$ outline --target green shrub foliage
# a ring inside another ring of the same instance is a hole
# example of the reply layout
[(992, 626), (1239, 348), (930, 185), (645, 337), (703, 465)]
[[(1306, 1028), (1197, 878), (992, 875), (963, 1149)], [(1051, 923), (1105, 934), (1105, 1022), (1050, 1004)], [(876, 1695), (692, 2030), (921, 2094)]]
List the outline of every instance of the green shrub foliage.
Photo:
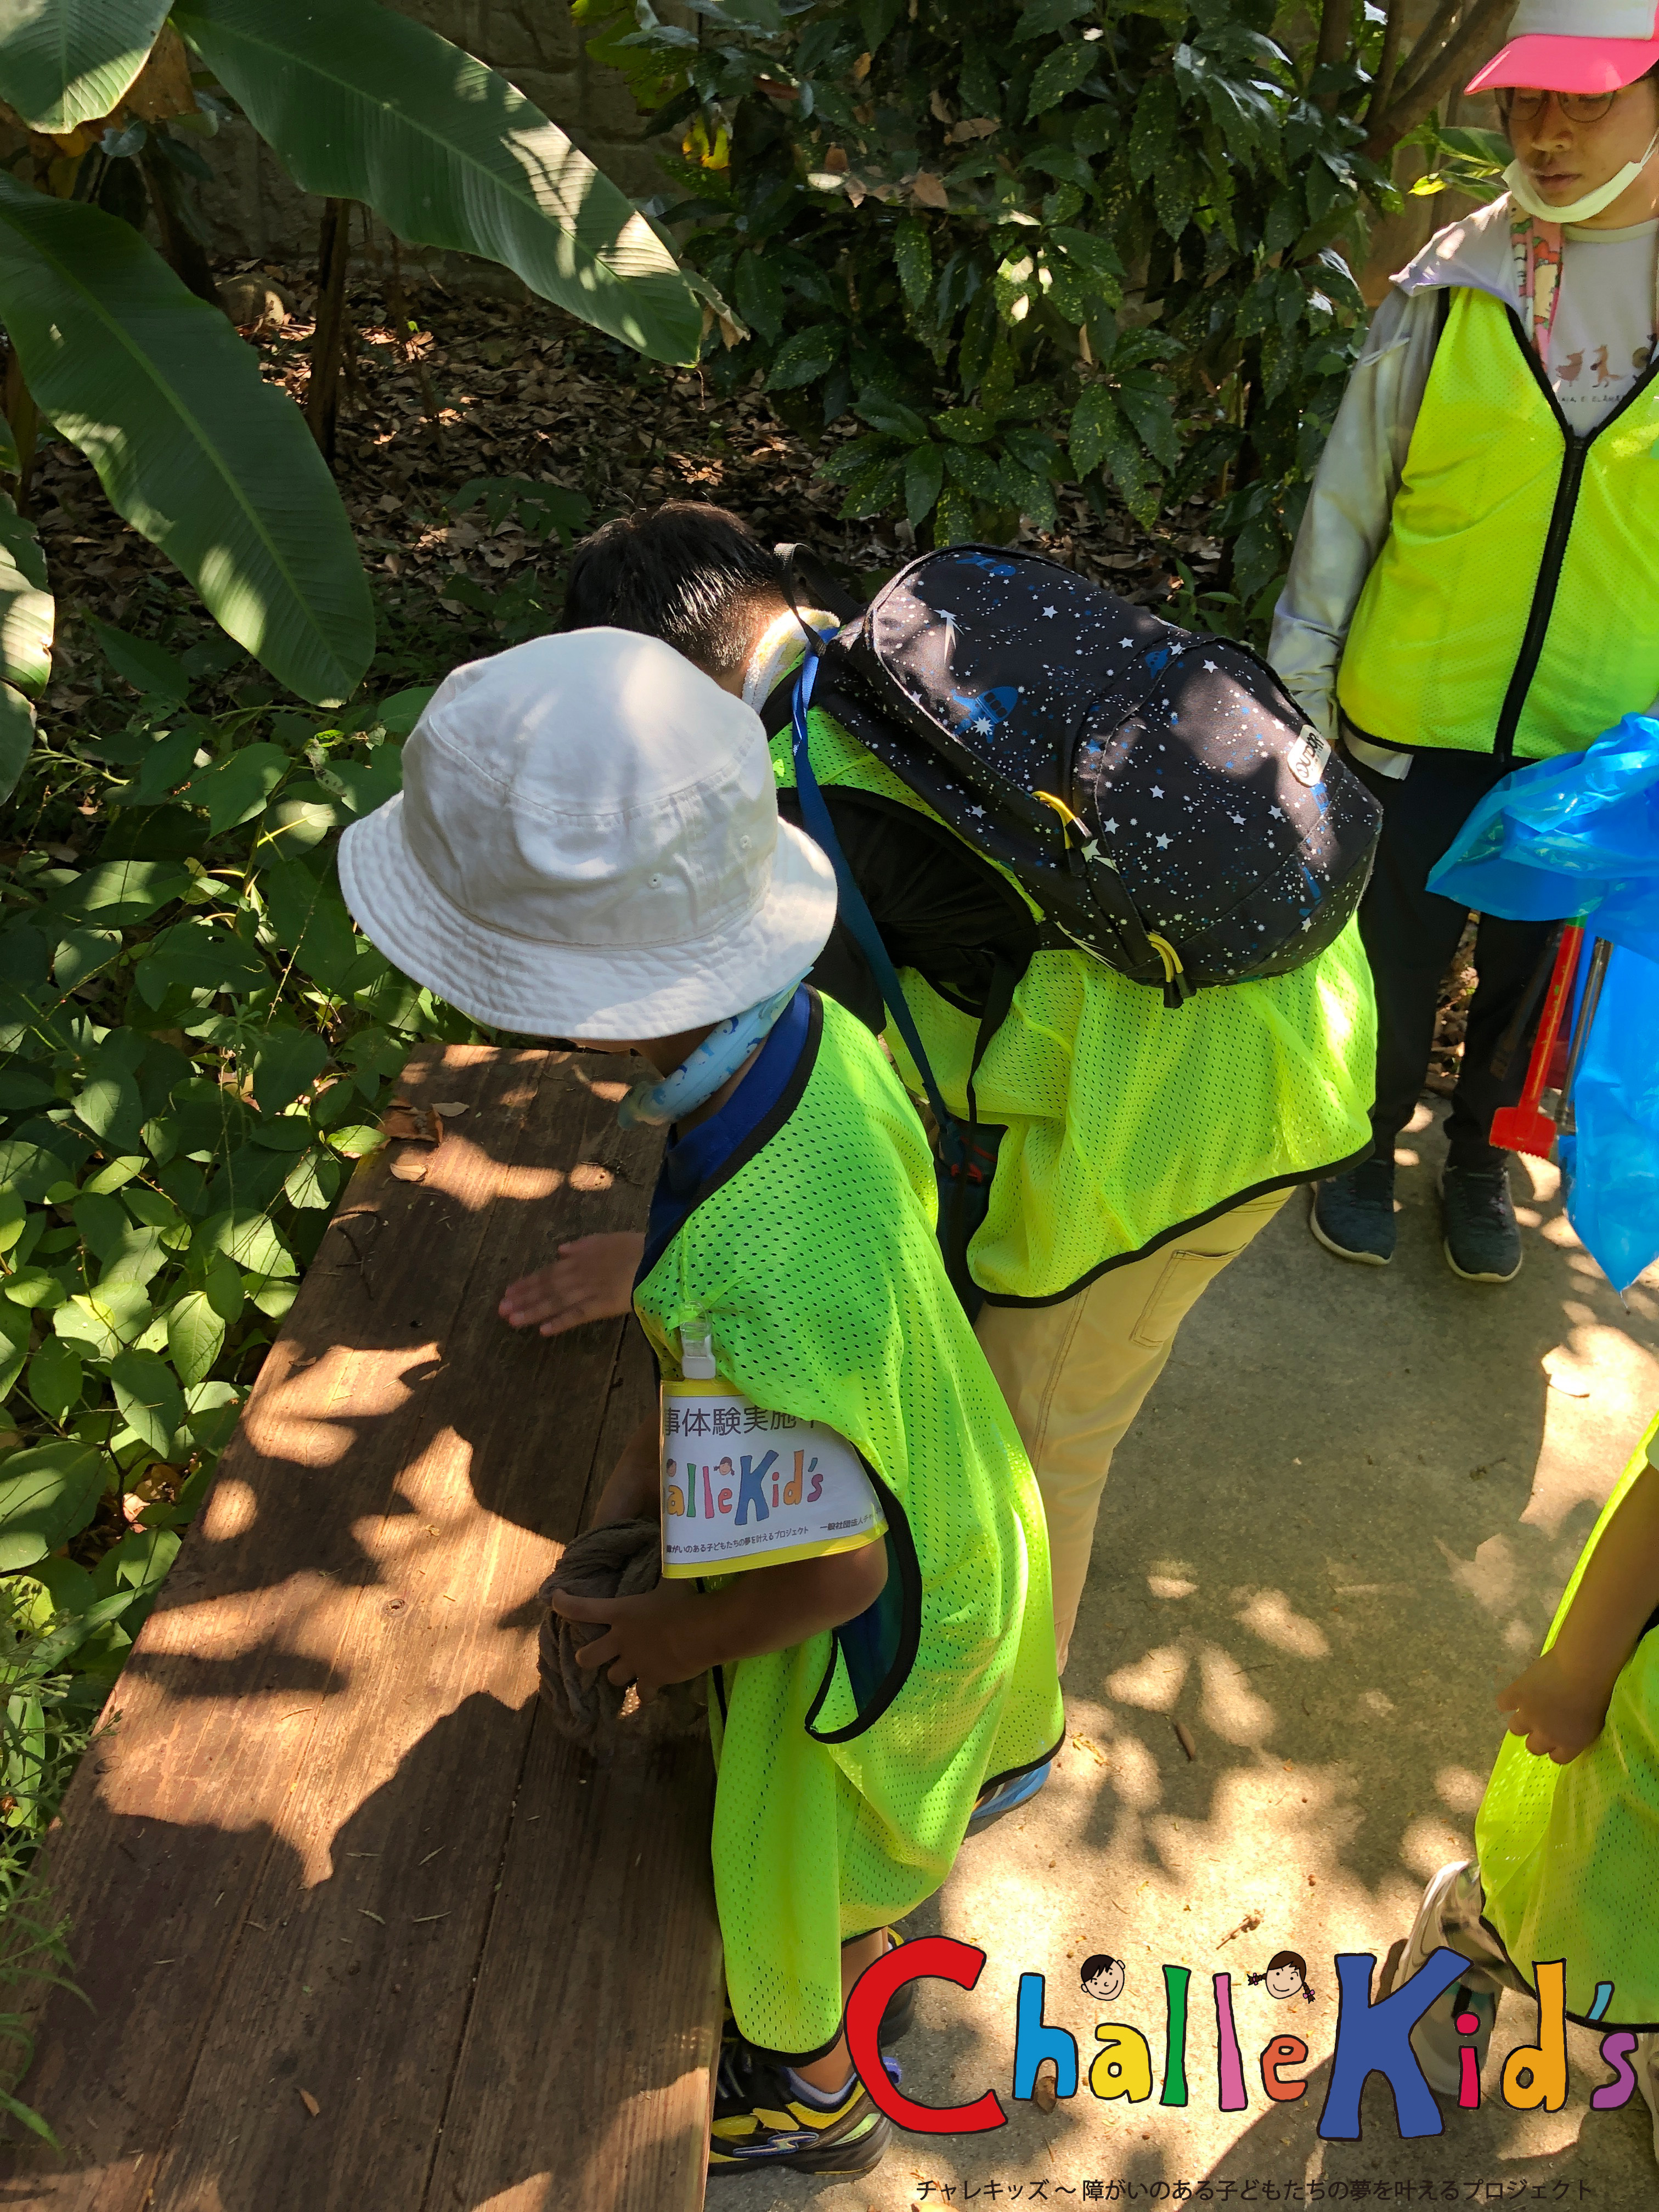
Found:
[(1280, 573), (1310, 476), (1357, 349), (1364, 309), (1349, 269), (1364, 240), (1363, 200), (1398, 204), (1340, 104), (1365, 83), (1358, 62), (1320, 72), (1274, 41), (1267, 0), (1170, 0), (1138, 8), (1067, 0), (826, 0), (801, 10), (772, 0), (694, 0), (699, 33), (659, 23), (649, 7), (577, 0), (597, 53), (625, 66), (658, 131), (669, 132), (690, 196), (662, 210), (670, 223), (694, 225), (685, 252), (730, 306), (708, 374), (729, 386), (759, 372), (786, 416), (861, 425), (828, 463), (852, 517), (900, 512), (941, 543), (1053, 524), (1054, 486), (1075, 479), (1102, 503), (1109, 485), (1145, 525), (1166, 504), (1212, 491), (1239, 594), (1255, 601)]
[[(131, 714), (94, 734), (42, 740), (14, 806), (15, 845), (0, 867), (0, 1598), (33, 1642), (29, 1669), (9, 1662), (11, 1703), (0, 1745), (0, 1856), (45, 1826), (59, 1788), (58, 1738), (96, 1713), (170, 1562), (356, 1160), (380, 1144), (380, 1110), (416, 1040), (473, 1038), (473, 1028), (392, 969), (353, 927), (333, 872), (338, 830), (400, 788), (401, 743), (431, 689), (410, 690), (326, 723), (314, 711), (275, 708), (263, 690), (212, 715), (188, 703), (225, 658), (221, 640), (183, 653), (100, 625), (110, 668), (143, 694)], [(108, 825), (87, 857), (31, 824), (76, 821), (80, 808)]]

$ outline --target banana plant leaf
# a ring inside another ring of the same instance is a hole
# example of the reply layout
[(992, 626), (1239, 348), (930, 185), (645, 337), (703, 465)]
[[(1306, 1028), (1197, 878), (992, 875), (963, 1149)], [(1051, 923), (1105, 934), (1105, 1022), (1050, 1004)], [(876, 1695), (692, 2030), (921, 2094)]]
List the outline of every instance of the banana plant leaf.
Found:
[(11, 684), (0, 682), (0, 802), (10, 797), (33, 747), (35, 729), (34, 713), (30, 702)]
[(0, 494), (0, 679), (32, 697), (40, 694), (50, 678), (56, 604), (50, 590), (44, 556), (33, 526), (18, 514), (11, 500)]
[(167, 12), (167, 0), (7, 0), (0, 7), (0, 94), (33, 129), (46, 134), (65, 136), (83, 122), (107, 115), (115, 108), (142, 70)]
[(179, 0), (171, 17), (307, 192), (367, 202), (404, 241), (463, 252), (510, 266), (533, 291), (653, 359), (682, 363), (696, 357), (702, 326), (702, 306), (672, 254), (624, 197), (512, 83), (425, 26), (368, 0)]
[(287, 687), (318, 706), (341, 703), (364, 674), (374, 647), (374, 617), (368, 588), (338, 492), (297, 408), (259, 374), (258, 358), (216, 308), (194, 297), (131, 227), (88, 204), (47, 198), (0, 172), (0, 314), (32, 395), (60, 431), (90, 457), (113, 507), (190, 576), (215, 618)]

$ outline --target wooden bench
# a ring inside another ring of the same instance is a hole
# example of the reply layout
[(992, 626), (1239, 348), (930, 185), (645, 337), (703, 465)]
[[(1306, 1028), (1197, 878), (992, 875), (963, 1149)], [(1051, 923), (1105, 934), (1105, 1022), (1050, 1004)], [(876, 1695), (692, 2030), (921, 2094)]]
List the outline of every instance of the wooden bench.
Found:
[[(453, 1048), (417, 1054), (402, 1090), (417, 1103), (464, 1103), (437, 1149), (398, 1143), (358, 1170), (111, 1702), (118, 1721), (82, 1762), (46, 1855), (55, 1906), (70, 1915), (76, 1974), (91, 2007), (56, 1990), (39, 2014), (37, 2059), (21, 2092), (48, 2116), (65, 2148), (7, 2152), (0, 2203), (112, 2212), (525, 2212), (550, 2203), (668, 2212), (701, 2203), (721, 1979), (708, 1853), (713, 1778), (705, 1742), (626, 1754), (600, 1771), (550, 1729), (536, 1707), (537, 1587), (580, 1525), (622, 1439), (650, 1405), (650, 1365), (636, 1329), (603, 1323), (550, 1341), (510, 1333), (495, 1313), (501, 1290), (574, 1233), (643, 1224), (656, 1140), (616, 1128), (614, 1063), (565, 1054)], [(393, 1161), (424, 1161), (423, 1180), (398, 1180)]]

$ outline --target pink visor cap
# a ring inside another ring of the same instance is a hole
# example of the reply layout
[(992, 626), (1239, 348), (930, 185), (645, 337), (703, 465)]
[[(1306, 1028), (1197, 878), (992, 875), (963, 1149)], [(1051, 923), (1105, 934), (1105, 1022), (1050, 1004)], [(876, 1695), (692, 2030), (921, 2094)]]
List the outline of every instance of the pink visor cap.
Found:
[(1465, 88), (1469, 95), (1508, 87), (1593, 95), (1619, 90), (1642, 77), (1659, 61), (1659, 6), (1655, 0), (1522, 0), (1511, 23), (1509, 43)]

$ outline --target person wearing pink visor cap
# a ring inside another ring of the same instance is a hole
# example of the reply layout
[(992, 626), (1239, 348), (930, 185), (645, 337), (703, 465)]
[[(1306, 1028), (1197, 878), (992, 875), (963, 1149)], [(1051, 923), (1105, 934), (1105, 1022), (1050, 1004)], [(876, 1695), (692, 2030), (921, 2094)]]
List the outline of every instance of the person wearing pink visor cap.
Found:
[[(1395, 1250), (1394, 1146), (1417, 1105), (1431, 1047), (1439, 984), (1465, 926), (1464, 910), (1427, 890), (1427, 877), (1486, 792), (1520, 765), (1583, 748), (1627, 715), (1650, 713), (1659, 690), (1659, 0), (1522, 0), (1505, 46), (1467, 88), (1492, 94), (1515, 156), (1497, 202), (1442, 230), (1401, 273), (1376, 311), (1320, 465), (1275, 618), (1269, 657), (1310, 715), (1346, 753), (1385, 811), (1377, 863), (1358, 916), (1376, 984), (1380, 1034), (1371, 1159), (1316, 1187), (1310, 1227), (1338, 1257), (1382, 1266)], [(1505, 1154), (1489, 1141), (1493, 1110), (1516, 1099), (1528, 1060), (1528, 1021), (1549, 927), (1483, 917), (1463, 1062), (1449, 1115), (1441, 1190), (1445, 1256), (1456, 1274), (1478, 1284), (1510, 1281), (1522, 1262)]]

